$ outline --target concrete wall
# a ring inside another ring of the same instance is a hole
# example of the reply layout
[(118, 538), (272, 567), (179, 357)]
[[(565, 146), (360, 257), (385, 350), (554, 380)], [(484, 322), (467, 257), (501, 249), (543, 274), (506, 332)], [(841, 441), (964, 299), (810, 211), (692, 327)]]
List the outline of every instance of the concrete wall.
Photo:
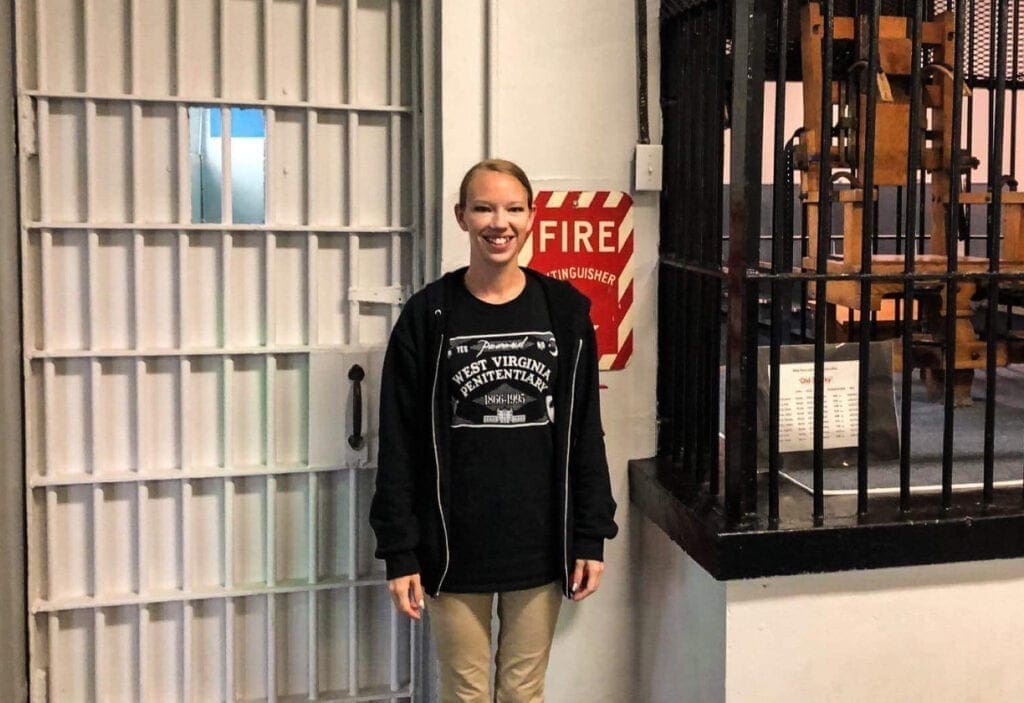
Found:
[(767, 703), (801, 701), (900, 703), (923, 700), (935, 703), (986, 703), (1024, 700), (1024, 671), (1016, 662), (1024, 616), (1019, 596), (1024, 590), (1024, 560), (1016, 559), (739, 581), (728, 584), (726, 600), (726, 701)]
[[(632, 155), (637, 140), (635, 3), (610, 0), (492, 2), (496, 13), (488, 17), (483, 0), (448, 0), (442, 3), (442, 77), (443, 213), (441, 263), (445, 271), (468, 262), (467, 242), (451, 214), (463, 172), (486, 155), (502, 156), (521, 163), (537, 189), (566, 188), (631, 191)], [(639, 632), (636, 609), (639, 565), (630, 547), (637, 542), (632, 532), (643, 524), (632, 517), (627, 490), (626, 461), (654, 452), (655, 410), (655, 278), (658, 232), (658, 194), (635, 193), (635, 351), (627, 369), (602, 374), (602, 399), (613, 490), (620, 507), (616, 516), (622, 533), (606, 547), (606, 573), (599, 593), (581, 604), (565, 604), (551, 661), (548, 698), (553, 701), (586, 700), (616, 702), (649, 699), (635, 695), (638, 682), (634, 636)], [(653, 41), (650, 71), (652, 141), (660, 142), (660, 117), (658, 112), (657, 3), (651, 1), (649, 31)], [(487, 48), (493, 58), (488, 71)]]

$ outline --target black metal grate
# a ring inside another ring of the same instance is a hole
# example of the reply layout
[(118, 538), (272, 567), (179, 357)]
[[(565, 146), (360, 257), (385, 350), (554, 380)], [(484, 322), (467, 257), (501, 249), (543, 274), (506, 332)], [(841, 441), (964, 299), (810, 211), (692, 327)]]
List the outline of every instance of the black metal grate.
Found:
[[(973, 0), (968, 7), (964, 57), (965, 81), (970, 87), (989, 87), (995, 82), (996, 66), (992, 60), (994, 50), (991, 31), (996, 3), (991, 0)], [(1024, 88), (1024, 0), (1009, 3), (1008, 51), (1005, 57), (1008, 87)], [(788, 11), (787, 56), (787, 81), (802, 80), (799, 41), (800, 3), (790, 2)], [(853, 45), (849, 42), (837, 42), (834, 49), (834, 69), (837, 75), (844, 73), (855, 60)], [(768, 80), (777, 80), (776, 69), (779, 43), (774, 31), (766, 33), (766, 73)], [(834, 4), (836, 16), (852, 16), (866, 12), (872, 3), (863, 0), (837, 0)], [(882, 0), (881, 14), (910, 17), (914, 6), (912, 0)], [(767, 27), (778, 27), (780, 3), (770, 3), (767, 9)], [(947, 0), (933, 0), (928, 7), (927, 17), (932, 17), (948, 9), (951, 3)], [(1016, 45), (1016, 67), (1014, 49)]]
[(725, 4), (718, 0), (662, 0), (660, 11), (660, 21), (665, 22), (671, 20), (680, 14), (689, 10), (705, 5), (716, 4)]
[(659, 307), (659, 356), (658, 379), (659, 453), (684, 468), (674, 475), (699, 482), (717, 480), (718, 451), (717, 426), (718, 371), (720, 359), (721, 302), (723, 135), (725, 127), (726, 87), (730, 65), (726, 59), (728, 3), (698, 3), (660, 25), (663, 51), (662, 82), (665, 164), (677, 166), (666, 169), (661, 201), (659, 296), (662, 301), (676, 301)]

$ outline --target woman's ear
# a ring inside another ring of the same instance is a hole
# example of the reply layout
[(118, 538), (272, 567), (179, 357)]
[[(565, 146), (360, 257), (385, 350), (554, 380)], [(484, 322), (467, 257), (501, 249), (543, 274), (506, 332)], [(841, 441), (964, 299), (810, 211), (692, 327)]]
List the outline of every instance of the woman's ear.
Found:
[(465, 222), (464, 215), (464, 209), (462, 205), (456, 204), (454, 207), (454, 211), (455, 217), (460, 227), (464, 231), (468, 231), (468, 228)]

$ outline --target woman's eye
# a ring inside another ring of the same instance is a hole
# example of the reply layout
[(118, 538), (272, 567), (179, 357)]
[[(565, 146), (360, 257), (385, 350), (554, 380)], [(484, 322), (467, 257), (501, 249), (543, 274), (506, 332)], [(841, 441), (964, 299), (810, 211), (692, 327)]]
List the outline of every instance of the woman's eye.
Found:
[(489, 210), (490, 209), (486, 206), (478, 205), (473, 208), (474, 213), (475, 212), (488, 212)]

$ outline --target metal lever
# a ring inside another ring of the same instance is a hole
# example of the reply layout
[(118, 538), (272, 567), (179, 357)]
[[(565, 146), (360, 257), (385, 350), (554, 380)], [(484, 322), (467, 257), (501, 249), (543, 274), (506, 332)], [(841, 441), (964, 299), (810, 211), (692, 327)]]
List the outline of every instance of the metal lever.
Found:
[(355, 449), (359, 449), (363, 447), (365, 441), (362, 435), (362, 397), (361, 382), (365, 377), (365, 373), (361, 365), (355, 364), (350, 369), (348, 373), (348, 379), (354, 382), (353, 393), (353, 433), (348, 438), (348, 442), (351, 448)]

